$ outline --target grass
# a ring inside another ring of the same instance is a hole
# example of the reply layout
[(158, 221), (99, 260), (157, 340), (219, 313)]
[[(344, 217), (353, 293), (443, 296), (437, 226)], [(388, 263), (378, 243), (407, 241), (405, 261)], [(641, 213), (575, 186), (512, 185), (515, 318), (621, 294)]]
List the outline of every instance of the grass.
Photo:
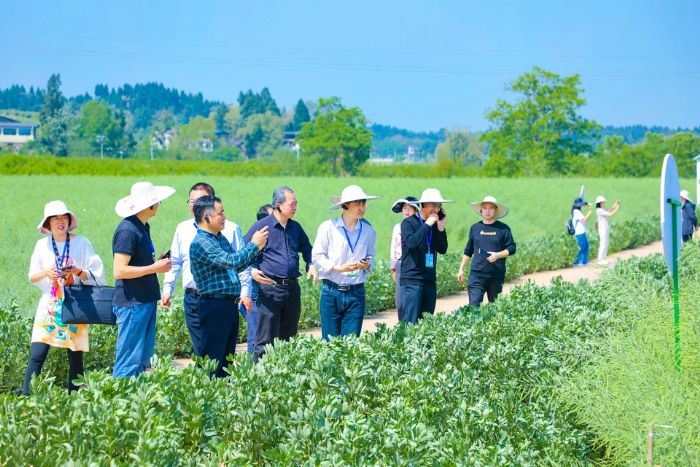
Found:
[[(458, 252), (463, 249), (469, 226), (478, 219), (467, 204), (490, 194), (511, 207), (511, 212), (505, 220), (512, 228), (516, 241), (524, 240), (561, 232), (572, 202), (582, 184), (586, 186), (589, 200), (602, 193), (610, 200), (620, 199), (622, 206), (613, 223), (658, 211), (658, 179), (485, 179), (386, 179), (368, 178), (272, 177), (246, 178), (206, 177), (223, 200), (228, 216), (245, 230), (254, 222), (258, 207), (269, 202), (274, 188), (284, 184), (291, 186), (298, 194), (299, 208), (296, 219), (302, 224), (312, 240), (320, 222), (337, 215), (339, 211), (328, 211), (330, 196), (339, 195), (345, 185), (356, 183), (363, 187), (367, 193), (380, 196), (380, 200), (370, 201), (366, 217), (374, 226), (378, 233), (377, 253), (380, 258), (388, 257), (390, 236), (393, 225), (400, 221), (400, 216), (391, 212), (390, 207), (396, 199), (411, 194), (418, 196), (425, 187), (438, 187), (445, 197), (457, 202), (447, 206), (450, 251)], [(35, 228), (42, 217), (44, 203), (54, 199), (62, 199), (78, 215), (80, 225), (77, 232), (87, 237), (106, 263), (108, 279), (111, 283), (111, 241), (113, 232), (120, 219), (114, 214), (114, 206), (119, 198), (128, 194), (132, 183), (142, 180), (174, 186), (178, 191), (160, 207), (158, 216), (152, 220), (152, 233), (157, 252), (164, 252), (169, 248), (176, 224), (188, 216), (186, 203), (189, 186), (200, 180), (198, 176), (111, 177), (107, 176), (43, 176), (0, 176), (0, 192), (2, 199), (9, 201), (5, 216), (5, 228), (0, 231), (0, 241), (3, 253), (0, 257), (0, 273), (4, 279), (0, 288), (0, 304), (14, 298), (18, 300), (23, 313), (32, 314), (39, 293), (27, 280), (28, 263), (36, 240), (40, 237)], [(592, 229), (595, 221), (591, 218), (588, 226)], [(691, 181), (684, 181), (683, 186), (691, 186)]]

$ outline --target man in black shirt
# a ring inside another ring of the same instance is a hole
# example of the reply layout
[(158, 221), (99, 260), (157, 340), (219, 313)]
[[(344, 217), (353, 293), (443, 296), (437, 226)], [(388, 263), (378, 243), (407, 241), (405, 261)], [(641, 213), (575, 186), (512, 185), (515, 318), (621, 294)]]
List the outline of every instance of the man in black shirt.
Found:
[(487, 294), (489, 302), (493, 302), (501, 292), (505, 278), (506, 268), (506, 257), (515, 254), (516, 246), (509, 227), (504, 223), (497, 220), (507, 215), (509, 209), (491, 196), (486, 196), (482, 201), (471, 204), (472, 209), (478, 214), (482, 216), (482, 220), (471, 226), (457, 278), (460, 283), (464, 283), (464, 270), (468, 262), (472, 258), (468, 282), (469, 305), (479, 306), (483, 299), (484, 294)]
[(429, 188), (424, 190), (419, 201), (421, 208), (418, 213), (403, 220), (401, 224), (401, 241), (402, 251), (400, 269), (400, 290), (403, 309), (401, 320), (408, 323), (415, 323), (426, 313), (433, 314), (436, 302), (436, 275), (437, 253), (446, 254), (448, 246), (447, 235), (445, 230), (446, 214), (441, 205), (452, 201), (444, 199), (438, 189)]
[(252, 274), (253, 280), (260, 284), (257, 301), (258, 320), (253, 354), (254, 362), (258, 361), (265, 351), (265, 346), (277, 338), (287, 340), (296, 335), (301, 312), (301, 299), (298, 278), (302, 274), (299, 270), (299, 252), (303, 256), (308, 272), (307, 276), (317, 281), (318, 277), (311, 258), (312, 246), (307, 235), (299, 223), (293, 220), (297, 207), (296, 197), (291, 188), (284, 186), (275, 190), (272, 201), (273, 213), (255, 223), (245, 236), (246, 242), (250, 242), (254, 233), (264, 227), (268, 228), (269, 235), (267, 243), (258, 255)]
[(171, 266), (170, 255), (163, 255), (156, 261), (155, 250), (150, 233), (149, 219), (156, 215), (161, 201), (169, 197), (176, 191), (172, 188), (165, 186), (154, 186), (148, 182), (139, 182), (132, 186), (130, 195), (121, 199), (115, 207), (116, 214), (124, 218), (118, 226), (113, 236), (114, 274), (116, 281), (113, 303), (118, 329), (116, 349), (116, 360), (112, 371), (115, 377), (137, 376), (149, 366), (155, 345), (156, 321), (156, 306), (161, 297), (157, 273), (167, 272)]

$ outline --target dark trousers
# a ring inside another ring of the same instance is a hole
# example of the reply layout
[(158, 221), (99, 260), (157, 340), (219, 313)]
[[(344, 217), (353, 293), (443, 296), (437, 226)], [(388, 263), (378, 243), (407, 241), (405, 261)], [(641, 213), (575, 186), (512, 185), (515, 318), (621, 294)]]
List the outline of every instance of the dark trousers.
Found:
[(365, 310), (365, 288), (361, 287), (353, 290), (341, 291), (334, 288), (326, 283), (324, 283), (321, 289), (320, 304), (320, 312), (322, 335), (323, 340), (327, 340), (331, 337), (338, 336), (343, 336), (353, 334), (359, 337), (361, 332), (363, 319)]
[(484, 295), (487, 295), (489, 303), (493, 303), (502, 291), (504, 281), (504, 277), (496, 277), (489, 275), (482, 275), (471, 272), (468, 279), (468, 287), (469, 305), (478, 306), (482, 303)]
[(223, 370), (227, 355), (235, 353), (238, 334), (239, 319), (238, 314), (238, 306), (234, 299), (228, 299), (200, 296), (198, 312), (200, 329), (201, 331), (198, 355), (207, 357), (217, 361), (216, 371), (209, 376), (226, 377), (227, 373)]
[(195, 355), (201, 355), (201, 329), (199, 319), (199, 295), (189, 289), (185, 289), (184, 304), (185, 320), (193, 345), (193, 351)]
[[(22, 395), (29, 395), (30, 387), (32, 376), (38, 376), (48, 355), (48, 353), (51, 345), (34, 341), (31, 345), (31, 353), (22, 389)], [(79, 389), (71, 382), (83, 373), (83, 351), (72, 351), (66, 347), (69, 363), (69, 373), (67, 387), (69, 392)]]
[(692, 233), (690, 234), (683, 234), (682, 236), (682, 240), (683, 242), (687, 242), (692, 239)]
[(406, 284), (402, 282), (400, 286), (401, 300), (403, 308), (401, 321), (408, 323), (415, 323), (422, 318), (424, 313), (434, 314), (436, 302), (436, 283), (432, 282), (412, 283)]
[(275, 338), (287, 340), (296, 335), (301, 312), (300, 289), (298, 283), (286, 285), (279, 284), (275, 286), (261, 285), (257, 303), (258, 317), (253, 357), (256, 363), (264, 354), (266, 345), (272, 343)]
[(395, 297), (395, 303), (399, 320), (403, 319), (402, 318), (403, 306), (401, 299), (400, 286), (400, 263), (395, 271), (396, 276)]

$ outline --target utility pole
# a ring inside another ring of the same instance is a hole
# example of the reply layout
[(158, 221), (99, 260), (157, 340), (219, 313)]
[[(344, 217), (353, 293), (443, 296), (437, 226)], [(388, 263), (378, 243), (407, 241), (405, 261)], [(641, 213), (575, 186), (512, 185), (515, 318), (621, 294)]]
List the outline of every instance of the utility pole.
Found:
[(96, 135), (96, 143), (97, 141), (100, 145), (100, 158), (103, 159), (104, 155), (103, 147), (104, 145), (105, 136), (100, 134), (101, 135)]

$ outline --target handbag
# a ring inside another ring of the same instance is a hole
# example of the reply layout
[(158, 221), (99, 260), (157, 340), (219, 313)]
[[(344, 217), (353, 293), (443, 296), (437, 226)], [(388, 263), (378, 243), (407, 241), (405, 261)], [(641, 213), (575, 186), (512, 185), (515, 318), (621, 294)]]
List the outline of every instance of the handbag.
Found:
[[(89, 285), (82, 284), (64, 287), (64, 295), (62, 313), (62, 321), (67, 324), (93, 324), (116, 325), (116, 317), (113, 312), (113, 308), (112, 304), (115, 288), (111, 286)], [(93, 273), (88, 271), (96, 285), (97, 282)]]

